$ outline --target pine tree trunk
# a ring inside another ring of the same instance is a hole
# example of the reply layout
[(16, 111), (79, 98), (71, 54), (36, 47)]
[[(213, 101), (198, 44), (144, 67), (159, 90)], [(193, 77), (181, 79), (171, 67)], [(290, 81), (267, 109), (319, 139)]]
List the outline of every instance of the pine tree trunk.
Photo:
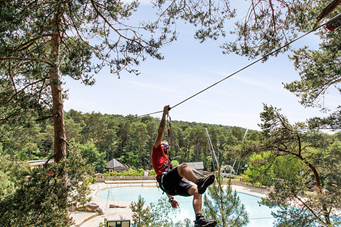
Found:
[[(65, 130), (64, 113), (62, 95), (61, 80), (59, 72), (59, 58), (61, 37), (60, 26), (61, 20), (59, 12), (57, 12), (54, 18), (52, 26), (53, 26), (52, 40), (51, 43), (51, 57), (54, 61), (54, 65), (51, 67), (50, 74), (50, 79), (53, 104), (53, 110), (54, 132), (54, 161), (59, 162), (65, 158), (66, 154), (66, 139)], [(59, 173), (59, 177), (64, 180), (65, 193), (64, 193), (57, 199), (63, 202), (62, 208), (67, 208), (67, 199), (66, 186), (67, 188), (66, 179), (66, 174), (63, 168)]]
[(52, 36), (51, 47), (51, 55), (54, 60), (54, 65), (50, 71), (50, 79), (53, 103), (53, 110), (54, 132), (54, 161), (59, 162), (65, 157), (66, 151), (66, 145), (65, 130), (64, 115), (63, 106), (62, 93), (61, 82), (59, 72), (59, 65), (60, 39), (60, 33), (59, 29), (60, 23), (60, 19), (56, 14), (54, 21), (54, 31)]

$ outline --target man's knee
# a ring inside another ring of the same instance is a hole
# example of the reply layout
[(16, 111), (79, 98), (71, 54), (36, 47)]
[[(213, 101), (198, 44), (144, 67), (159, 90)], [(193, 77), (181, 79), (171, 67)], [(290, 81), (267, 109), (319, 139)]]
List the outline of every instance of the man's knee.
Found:
[(188, 189), (188, 194), (191, 195), (197, 196), (201, 196), (201, 193), (200, 195), (198, 189), (196, 185), (194, 185)]
[(182, 164), (178, 166), (178, 170), (181, 176), (181, 174), (182, 174), (184, 169), (189, 168), (189, 165), (186, 163), (182, 163)]
[(189, 168), (189, 165), (187, 163), (183, 163), (179, 166), (181, 166), (181, 168)]

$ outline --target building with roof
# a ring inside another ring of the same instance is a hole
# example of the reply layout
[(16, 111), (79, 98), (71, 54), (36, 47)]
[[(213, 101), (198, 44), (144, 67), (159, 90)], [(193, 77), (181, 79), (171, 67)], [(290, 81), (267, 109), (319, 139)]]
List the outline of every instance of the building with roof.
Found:
[(96, 182), (104, 182), (105, 181), (104, 174), (100, 173), (95, 173), (97, 174), (94, 174), (95, 179), (96, 177)]
[(111, 159), (113, 160), (110, 160), (107, 164), (105, 168), (107, 169), (109, 173), (112, 172), (119, 172), (128, 171), (129, 169), (130, 168), (126, 165), (121, 164), (120, 162), (115, 159)]
[(185, 162), (191, 167), (192, 171), (193, 169), (199, 171), (201, 173), (203, 173), (204, 169), (204, 165), (203, 162)]

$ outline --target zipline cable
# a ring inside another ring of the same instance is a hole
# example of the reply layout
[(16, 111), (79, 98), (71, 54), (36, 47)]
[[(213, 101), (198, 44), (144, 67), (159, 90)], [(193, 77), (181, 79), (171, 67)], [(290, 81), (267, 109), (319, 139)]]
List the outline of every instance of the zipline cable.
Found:
[[(248, 68), (262, 60), (267, 58), (271, 55), (290, 45), (295, 42), (311, 33), (315, 31), (323, 26), (327, 25), (332, 21), (336, 19), (341, 16), (341, 13), (336, 16), (328, 21), (312, 29), (306, 33), (297, 38), (269, 53), (258, 59), (238, 70), (218, 81), (207, 87), (187, 98), (171, 107), (172, 109), (195, 97), (196, 96), (213, 87), (231, 77)], [(153, 115), (158, 113), (162, 113), (164, 111), (160, 110), (162, 111), (157, 111), (150, 113), (145, 114), (132, 117), (125, 118), (120, 120), (94, 125), (87, 126), (75, 129), (69, 130), (64, 131), (66, 132), (77, 131), (86, 128), (96, 127), (99, 126), (112, 123), (128, 120), (142, 117), (147, 116)], [(40, 135), (39, 136), (35, 136), (33, 137), (47, 136), (45, 135)]]
[(330, 20), (312, 29), (306, 33), (282, 46), (258, 59), (249, 64), (218, 81), (200, 91), (189, 97), (180, 102), (170, 108), (174, 108), (193, 98), (198, 95), (211, 88), (222, 82), (231, 77), (246, 69), (262, 60), (264, 60), (268, 58), (271, 55), (290, 45), (295, 42), (311, 33), (315, 31), (321, 27), (326, 25), (338, 17), (340, 17), (341, 13), (340, 14), (336, 16)]

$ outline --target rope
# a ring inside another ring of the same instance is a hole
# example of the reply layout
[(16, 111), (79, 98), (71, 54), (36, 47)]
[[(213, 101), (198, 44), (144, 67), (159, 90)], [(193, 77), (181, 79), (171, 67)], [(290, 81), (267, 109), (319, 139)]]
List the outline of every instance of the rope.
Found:
[(321, 27), (327, 25), (328, 23), (341, 15), (341, 12), (340, 14), (323, 24), (312, 29), (306, 33), (284, 45), (267, 54), (266, 54), (262, 57), (256, 60), (240, 69), (234, 72), (220, 80), (205, 88), (191, 96), (178, 103), (171, 107), (174, 108), (193, 98), (198, 95), (211, 88), (215, 86), (229, 78), (248, 68), (262, 60), (266, 60), (268, 57), (286, 47), (297, 41), (302, 38), (315, 31)]
[[(170, 118), (169, 114), (168, 112), (167, 117), (168, 128), (167, 131), (168, 129), (168, 133), (169, 147), (172, 143), (172, 139), (171, 124), (171, 116)], [(171, 149), (168, 149), (168, 152), (169, 160), (172, 161), (171, 154)]]
[[(220, 166), (218, 160), (217, 160), (213, 145), (208, 132), (207, 128), (205, 128), (207, 135), (208, 140), (211, 146), (212, 156), (212, 162), (214, 174), (215, 175), (219, 177), (221, 176), (220, 173), (221, 175), (220, 169), (221, 171)], [(220, 189), (222, 192), (223, 188), (221, 182), (221, 180), (219, 180), (217, 181)], [(214, 161), (213, 156), (214, 156), (217, 166), (217, 174), (214, 168)]]
[(213, 169), (215, 173), (214, 160), (215, 159), (217, 166), (218, 169), (219, 167), (219, 163), (216, 156), (213, 146), (213, 145), (210, 138), (207, 128), (205, 128), (208, 140), (211, 147), (212, 155), (212, 159)]
[[(173, 141), (180, 151), (182, 155), (183, 154), (182, 150), (178, 144), (175, 140), (174, 138), (173, 140), (173, 135), (171, 125), (171, 118), (168, 112), (167, 116), (168, 130), (167, 128), (168, 132), (168, 135), (169, 145), (173, 145)], [(170, 149), (169, 152), (169, 159), (172, 160), (173, 160), (180, 157), (181, 156), (175, 156), (175, 157), (171, 159), (170, 153)]]

